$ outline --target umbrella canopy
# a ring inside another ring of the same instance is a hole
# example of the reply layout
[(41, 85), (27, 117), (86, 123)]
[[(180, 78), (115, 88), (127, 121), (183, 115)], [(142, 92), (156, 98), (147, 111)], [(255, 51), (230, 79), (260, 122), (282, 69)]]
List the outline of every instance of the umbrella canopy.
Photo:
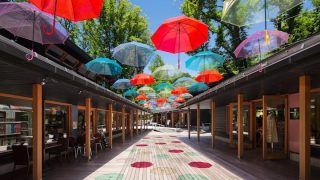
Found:
[(161, 83), (154, 87), (156, 88), (153, 88), (157, 91), (172, 90), (173, 88), (173, 86), (169, 83), (161, 82), (163, 83)]
[(112, 86), (112, 88), (117, 89), (122, 89), (122, 90), (131, 88), (132, 86), (132, 84), (131, 84), (129, 79), (118, 79)]
[(173, 103), (171, 106), (174, 108), (176, 108), (180, 106), (182, 104), (180, 103)]
[(147, 94), (155, 92), (153, 88), (146, 86), (144, 86), (140, 88), (136, 91), (140, 94)]
[(173, 86), (174, 84), (174, 87), (180, 87), (178, 86), (183, 87), (189, 88), (187, 87), (189, 87), (195, 83), (197, 82), (193, 79), (188, 77), (182, 77), (178, 79), (174, 82)]
[(174, 102), (174, 100), (179, 96), (172, 95), (168, 97), (168, 101), (170, 102)]
[(158, 98), (156, 101), (156, 102), (160, 103), (164, 103), (169, 101), (165, 98)]
[(178, 95), (185, 94), (183, 93), (188, 93), (188, 90), (184, 87), (178, 87), (174, 88), (171, 92), (171, 94)]
[(162, 80), (170, 80), (178, 77), (181, 73), (181, 71), (180, 71), (175, 67), (172, 65), (168, 64), (157, 68), (153, 73), (153, 76), (157, 78), (155, 79)]
[(147, 97), (150, 99), (156, 99), (160, 97), (160, 95), (156, 93), (151, 93), (147, 94)]
[(148, 100), (147, 96), (145, 94), (141, 94), (137, 96), (136, 99), (137, 100)]
[(194, 96), (189, 93), (184, 93), (186, 94), (182, 94), (179, 96), (185, 99), (189, 99), (193, 97)]
[(194, 79), (199, 82), (203, 82), (208, 84), (209, 83), (217, 82), (221, 80), (222, 78), (223, 80), (223, 76), (216, 70), (207, 70), (202, 72)]
[(122, 73), (122, 68), (115, 60), (111, 60), (107, 58), (97, 58), (91, 61), (86, 64), (86, 68), (91, 71), (97, 74), (103, 75), (107, 75), (111, 76), (118, 75)]
[[(281, 31), (275, 30), (269, 30), (263, 31), (265, 30), (261, 31), (258, 31), (253, 34), (243, 41), (241, 43), (235, 50), (234, 53), (237, 58), (246, 58), (257, 55), (266, 53), (278, 48), (282, 45), (289, 42), (288, 41), (289, 34)], [(268, 43), (265, 43), (265, 32), (267, 32), (268, 36), (269, 36)]]
[[(176, 53), (192, 51), (196, 49), (208, 40), (208, 26), (205, 24), (195, 19), (184, 16), (180, 16), (168, 19), (156, 30), (156, 32), (152, 35), (151, 39), (156, 48), (160, 50), (172, 53)], [(178, 67), (180, 70), (180, 56), (178, 62)]]
[(176, 102), (182, 103), (186, 101), (185, 99), (181, 97), (178, 97), (173, 101)]
[(103, 0), (30, 0), (28, 1), (32, 3), (36, 6), (43, 11), (52, 14), (54, 14), (65, 19), (67, 19), (73, 21), (78, 21), (90, 19), (99, 17), (102, 9), (103, 4)]
[(154, 80), (153, 76), (146, 74), (143, 73), (135, 75), (133, 79), (130, 80), (130, 83), (136, 85), (145, 85), (154, 83), (155, 80)]
[(127, 98), (134, 98), (138, 96), (139, 95), (137, 91), (133, 89), (129, 89), (131, 90), (127, 90), (127, 91), (123, 93), (123, 96)]
[(171, 95), (171, 91), (167, 90), (163, 91), (162, 90), (159, 94), (160, 96), (166, 98), (170, 96)]
[(223, 65), (225, 58), (221, 55), (214, 53), (210, 51), (202, 51), (204, 52), (200, 52), (188, 59), (185, 63), (186, 64), (186, 68), (196, 71), (202, 71), (206, 70), (215, 69)]
[(129, 66), (138, 67), (145, 67), (149, 62), (151, 60), (155, 59), (156, 55), (154, 49), (147, 45), (141, 43), (135, 42), (128, 42), (130, 43), (125, 43), (120, 45), (116, 47), (113, 53), (113, 57), (121, 63)]
[(142, 105), (148, 101), (144, 100), (139, 100), (138, 103), (140, 105)]
[(198, 93), (203, 92), (209, 89), (209, 88), (205, 83), (201, 82), (200, 82), (198, 83), (197, 83), (188, 88), (189, 92), (194, 93)]

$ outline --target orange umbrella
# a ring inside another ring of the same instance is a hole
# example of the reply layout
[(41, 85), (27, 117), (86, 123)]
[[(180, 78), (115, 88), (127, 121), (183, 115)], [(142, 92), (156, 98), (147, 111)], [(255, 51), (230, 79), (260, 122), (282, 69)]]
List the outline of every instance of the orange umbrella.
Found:
[(130, 83), (134, 85), (145, 85), (154, 83), (155, 80), (154, 80), (153, 76), (146, 74), (142, 73), (140, 74), (136, 74), (138, 75), (134, 76), (134, 78), (130, 80)]
[(188, 90), (184, 87), (177, 87), (171, 91), (171, 94), (178, 95), (186, 93), (188, 93)]
[(145, 94), (141, 94), (137, 96), (136, 99), (137, 100), (148, 100), (148, 98)]
[(176, 102), (182, 103), (186, 101), (185, 99), (181, 97), (178, 97), (173, 101)]
[(207, 70), (202, 72), (194, 79), (199, 82), (203, 82), (208, 84), (209, 83), (217, 82), (221, 80), (222, 78), (223, 80), (223, 76), (216, 70)]
[(164, 103), (169, 101), (165, 98), (158, 98), (156, 101), (156, 102), (160, 103)]

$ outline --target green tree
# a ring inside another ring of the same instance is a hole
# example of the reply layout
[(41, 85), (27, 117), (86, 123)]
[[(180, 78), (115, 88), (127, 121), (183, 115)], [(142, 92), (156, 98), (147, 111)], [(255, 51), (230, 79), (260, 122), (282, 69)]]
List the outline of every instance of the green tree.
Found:
[(157, 55), (157, 56), (150, 64), (148, 68), (152, 73), (156, 70), (155, 69), (164, 65), (164, 63), (161, 57), (162, 56)]

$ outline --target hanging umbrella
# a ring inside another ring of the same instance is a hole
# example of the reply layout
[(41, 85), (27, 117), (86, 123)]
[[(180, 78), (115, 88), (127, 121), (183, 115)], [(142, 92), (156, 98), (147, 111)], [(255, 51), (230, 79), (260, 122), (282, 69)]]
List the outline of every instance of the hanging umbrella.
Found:
[(168, 97), (168, 101), (170, 102), (174, 102), (174, 100), (179, 96), (171, 95), (172, 96)]
[(139, 95), (137, 91), (133, 89), (129, 89), (131, 90), (127, 90), (127, 91), (123, 93), (123, 96), (127, 98), (134, 98), (138, 96)]
[(182, 94), (179, 96), (185, 99), (189, 99), (193, 97), (190, 93), (184, 93), (186, 94)]
[(222, 66), (225, 59), (222, 55), (217, 54), (210, 51), (202, 51), (204, 52), (200, 52), (190, 58), (185, 62), (186, 66), (186, 68), (197, 71), (201, 71), (199, 72), (206, 70), (215, 69), (218, 67)]
[(148, 101), (144, 100), (139, 100), (138, 103), (140, 105), (142, 105)]
[(171, 92), (171, 94), (178, 95), (185, 94), (183, 93), (188, 93), (188, 90), (184, 87), (178, 87), (174, 88)]
[(201, 72), (195, 79), (196, 81), (201, 82), (207, 83), (207, 84), (220, 81), (220, 80), (224, 78), (223, 77), (217, 70), (208, 70)]
[(160, 103), (164, 103), (169, 101), (165, 98), (158, 98), (156, 101), (156, 102)]
[(153, 88), (157, 91), (172, 90), (173, 88), (173, 86), (169, 83), (164, 82), (160, 83), (156, 86)]
[(180, 106), (182, 104), (178, 103), (173, 103), (171, 106), (174, 108), (176, 108)]
[(145, 94), (141, 94), (137, 96), (136, 99), (137, 100), (148, 100), (148, 98)]
[(107, 58), (97, 58), (87, 63), (86, 64), (86, 68), (91, 71), (97, 74), (103, 75), (107, 75), (111, 76), (118, 75), (122, 73), (122, 68), (115, 60), (111, 60)]
[(182, 72), (177, 69), (177, 68), (172, 65), (168, 64), (169, 65), (166, 65), (159, 67), (153, 72), (153, 76), (157, 78), (155, 79), (162, 80), (170, 80), (178, 77), (181, 73)]
[(156, 99), (160, 97), (157, 93), (150, 93), (146, 95), (148, 96), (147, 97), (150, 99)]
[(197, 83), (195, 83), (195, 84), (188, 88), (188, 91), (192, 93), (198, 93), (203, 92), (209, 89), (209, 88), (205, 83), (201, 82)]
[[(38, 9), (33, 5), (29, 3), (23, 2), (19, 3), (13, 2), (4, 2), (0, 4), (0, 26), (5, 29), (11, 33), (15, 36), (27, 39), (33, 42), (37, 42), (41, 44), (63, 44), (67, 39), (69, 35), (66, 29), (58, 22), (55, 27), (56, 31), (55, 35), (49, 35), (45, 34), (42, 30), (42, 26), (53, 26), (50, 22), (54, 19), (52, 15), (43, 12)], [(32, 44), (32, 48), (31, 53), (26, 56), (27, 60), (32, 60), (34, 56), (34, 52), (33, 43)]]
[[(151, 39), (156, 48), (160, 50), (172, 53), (176, 53), (192, 51), (196, 49), (208, 40), (208, 26), (205, 24), (195, 19), (184, 16), (180, 16), (168, 19), (156, 30), (156, 32), (152, 35)], [(178, 56), (178, 69), (180, 69), (180, 53)]]
[(170, 96), (171, 95), (171, 91), (167, 90), (163, 91), (162, 90), (159, 94), (160, 96), (166, 98)]
[(134, 85), (145, 85), (154, 83), (155, 80), (154, 80), (153, 76), (147, 74), (141, 73), (143, 74), (138, 74), (134, 76), (134, 78), (130, 80), (130, 83)]
[(147, 94), (155, 92), (153, 89), (153, 88), (146, 86), (144, 86), (140, 88), (136, 91), (140, 94)]
[(131, 84), (129, 79), (118, 79), (112, 86), (112, 88), (117, 89), (122, 89), (120, 90), (128, 89), (132, 87), (132, 84)]
[(281, 31), (275, 30), (267, 30), (269, 37), (269, 42), (267, 45), (264, 41), (265, 37), (265, 31), (258, 31), (253, 34), (243, 41), (241, 43), (235, 50), (234, 53), (237, 58), (241, 57), (246, 58), (257, 55), (260, 55), (278, 48), (282, 45), (289, 42), (288, 41), (289, 34)]
[(189, 88), (187, 87), (189, 87), (195, 83), (197, 82), (193, 79), (188, 77), (182, 77), (178, 79), (173, 83), (174, 87), (180, 87), (178, 86), (183, 87)]
[(185, 99), (181, 97), (177, 97), (174, 101), (175, 102), (182, 103), (186, 101)]
[[(86, 20), (99, 17), (102, 9), (103, 4), (103, 0), (29, 0), (29, 2), (30, 2), (36, 6), (41, 10), (50, 14), (54, 15), (53, 23), (53, 27), (55, 26), (56, 22), (55, 17), (58, 16), (60, 17), (68, 20), (77, 22), (78, 21)], [(54, 28), (52, 28), (51, 32), (48, 32), (48, 34), (53, 34), (54, 32)]]
[(130, 43), (125, 43), (120, 45), (116, 47), (113, 53), (113, 57), (121, 63), (129, 66), (138, 67), (136, 68), (144, 67), (150, 62), (148, 61), (155, 59), (156, 55), (154, 49), (147, 45), (141, 43), (135, 42), (128, 42)]

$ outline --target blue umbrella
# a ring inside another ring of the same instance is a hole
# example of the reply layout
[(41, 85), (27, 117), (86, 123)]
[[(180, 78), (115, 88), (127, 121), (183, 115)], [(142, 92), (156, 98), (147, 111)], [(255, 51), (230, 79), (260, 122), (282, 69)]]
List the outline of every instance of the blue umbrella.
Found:
[(137, 91), (133, 89), (129, 89), (131, 90), (127, 90), (127, 91), (123, 93), (123, 96), (127, 98), (134, 98), (138, 96), (139, 95)]
[(120, 45), (116, 47), (113, 53), (113, 57), (121, 63), (130, 66), (137, 67), (137, 68), (141, 67), (145, 67), (149, 62), (151, 60), (155, 59), (156, 55), (154, 49), (147, 45), (132, 41), (134, 42), (125, 43)]
[(161, 96), (156, 93), (149, 93), (148, 95), (147, 93), (147, 97), (150, 99), (156, 99), (160, 97)]
[(192, 93), (198, 93), (208, 90), (209, 88), (205, 83), (201, 82), (197, 83), (196, 83), (192, 85), (192, 86), (188, 88), (188, 91)]
[(131, 88), (133, 85), (131, 84), (129, 79), (118, 79), (112, 86), (112, 88), (116, 89), (120, 89), (122, 90)]
[(173, 86), (174, 84), (174, 87), (183, 87), (187, 88), (196, 83), (197, 82), (193, 79), (189, 77), (182, 77), (178, 79), (174, 82)]
[(204, 52), (200, 52), (190, 58), (185, 62), (186, 66), (186, 68), (197, 71), (202, 71), (214, 69), (223, 65), (225, 59), (224, 56), (214, 53), (210, 51), (202, 51)]
[(91, 71), (97, 74), (103, 75), (107, 75), (111, 76), (118, 75), (122, 73), (122, 67), (114, 60), (113, 60), (106, 58), (98, 58), (91, 61), (86, 64), (86, 68)]
[(169, 97), (168, 98), (169, 103), (170, 102), (174, 102), (174, 98), (175, 100), (178, 96), (173, 95)]
[(172, 90), (173, 88), (173, 86), (172, 85), (168, 83), (162, 82), (163, 83), (159, 83), (157, 86), (156, 85), (154, 89), (157, 91)]

